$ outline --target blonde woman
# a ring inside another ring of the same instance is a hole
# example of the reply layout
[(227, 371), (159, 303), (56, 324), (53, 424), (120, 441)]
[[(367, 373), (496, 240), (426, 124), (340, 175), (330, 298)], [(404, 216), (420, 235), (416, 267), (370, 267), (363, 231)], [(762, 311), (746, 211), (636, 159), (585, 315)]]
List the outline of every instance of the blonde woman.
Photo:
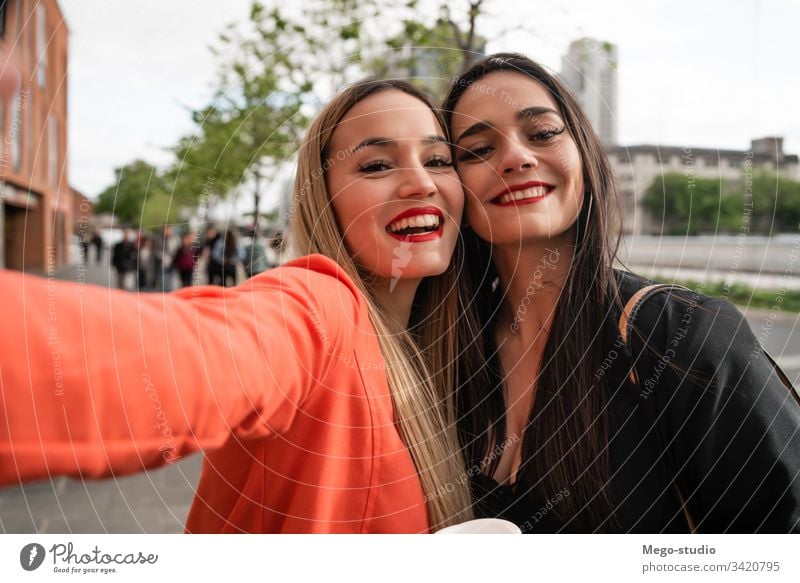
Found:
[(292, 212), (292, 232), (302, 257), (233, 288), (197, 287), (167, 295), (141, 296), (89, 286), (81, 287), (8, 272), (0, 273), (3, 331), (0, 341), (0, 381), (3, 395), (0, 419), (0, 483), (9, 484), (59, 474), (85, 478), (116, 476), (162, 465), (201, 449), (206, 455), (201, 480), (187, 522), (186, 532), (262, 532), (331, 533), (426, 532), (469, 519), (469, 500), (452, 420), (443, 413), (451, 381), (452, 343), (448, 331), (456, 316), (452, 263), (464, 194), (454, 170), (443, 127), (428, 100), (409, 84), (393, 81), (370, 81), (347, 88), (320, 113), (301, 148)]

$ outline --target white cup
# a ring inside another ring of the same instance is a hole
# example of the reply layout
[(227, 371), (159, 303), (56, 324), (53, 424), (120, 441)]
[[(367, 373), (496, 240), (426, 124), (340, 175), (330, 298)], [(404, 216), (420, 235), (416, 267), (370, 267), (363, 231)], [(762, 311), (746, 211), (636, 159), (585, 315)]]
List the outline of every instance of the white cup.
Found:
[(436, 532), (435, 534), (522, 534), (520, 529), (514, 524), (506, 520), (489, 518), (487, 519), (476, 519), (447, 527)]

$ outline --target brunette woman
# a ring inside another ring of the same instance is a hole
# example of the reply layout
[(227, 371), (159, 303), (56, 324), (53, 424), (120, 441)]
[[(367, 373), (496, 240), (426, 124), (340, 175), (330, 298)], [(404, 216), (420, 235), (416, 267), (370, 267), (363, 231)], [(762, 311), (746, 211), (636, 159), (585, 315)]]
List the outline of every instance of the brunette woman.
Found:
[(757, 341), (743, 317), (730, 303), (685, 291), (636, 296), (649, 282), (614, 267), (620, 221), (610, 164), (585, 115), (557, 78), (523, 55), (499, 54), (480, 61), (455, 81), (443, 107), (454, 143), (457, 168), (466, 192), (465, 264), (461, 330), (464, 347), (457, 404), (460, 436), (468, 467), (475, 468), (473, 486), (479, 515), (506, 517), (530, 532), (800, 532), (800, 407), (795, 393)]

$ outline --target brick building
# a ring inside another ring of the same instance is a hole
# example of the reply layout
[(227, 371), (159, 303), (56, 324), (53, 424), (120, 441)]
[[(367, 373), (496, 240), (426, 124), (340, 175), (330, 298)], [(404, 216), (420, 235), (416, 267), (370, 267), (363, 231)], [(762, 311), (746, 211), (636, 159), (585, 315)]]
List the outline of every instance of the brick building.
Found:
[(69, 243), (73, 230), (73, 203), (67, 175), (67, 57), (68, 31), (63, 16), (56, 0), (10, 0), (0, 3), (0, 73), (3, 89), (0, 93), (0, 211), (0, 267), (38, 271), (45, 271), (59, 267), (69, 260)]

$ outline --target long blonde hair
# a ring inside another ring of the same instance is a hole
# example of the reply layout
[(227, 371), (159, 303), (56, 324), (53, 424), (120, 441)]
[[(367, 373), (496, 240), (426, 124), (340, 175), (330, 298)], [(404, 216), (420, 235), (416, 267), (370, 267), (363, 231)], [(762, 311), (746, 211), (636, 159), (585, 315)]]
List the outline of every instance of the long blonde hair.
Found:
[(416, 295), (408, 329), (395, 323), (370, 290), (369, 274), (363, 273), (345, 246), (341, 230), (332, 211), (325, 180), (326, 171), (341, 160), (329, 158), (328, 146), (336, 126), (353, 106), (370, 95), (387, 90), (400, 90), (422, 100), (441, 119), (427, 97), (408, 83), (396, 80), (369, 80), (347, 87), (323, 109), (313, 122), (299, 151), (297, 175), (290, 214), (290, 230), (294, 250), (302, 254), (319, 253), (336, 261), (356, 284), (367, 301), (369, 313), (386, 366), (396, 419), (402, 437), (411, 454), (425, 494), (431, 529), (437, 529), (472, 518), (467, 474), (459, 448), (455, 420), (452, 416), (455, 375), (457, 299), (455, 257), (445, 274), (424, 279)]

